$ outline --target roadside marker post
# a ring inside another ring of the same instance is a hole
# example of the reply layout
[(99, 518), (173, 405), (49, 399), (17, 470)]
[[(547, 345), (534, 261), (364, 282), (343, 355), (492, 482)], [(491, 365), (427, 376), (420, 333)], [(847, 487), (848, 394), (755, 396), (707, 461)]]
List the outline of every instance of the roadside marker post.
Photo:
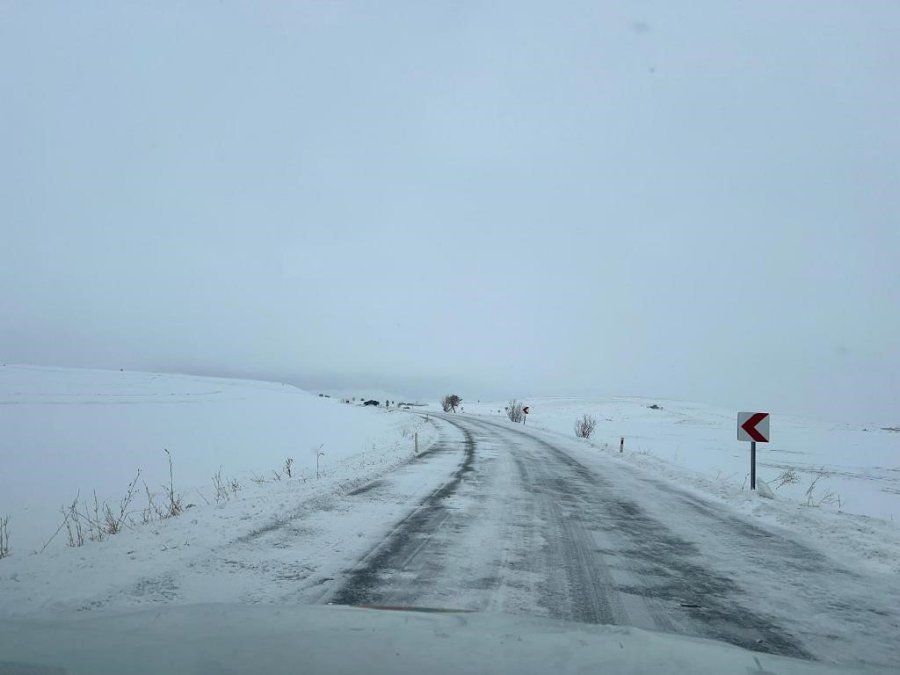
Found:
[(624, 449), (624, 436), (620, 437), (620, 453), (622, 453)]
[(750, 490), (756, 490), (756, 442), (768, 443), (770, 438), (770, 414), (766, 412), (738, 412), (737, 417), (737, 441), (750, 441), (751, 447)]
[(529, 410), (530, 406), (523, 406), (522, 410), (524, 414), (523, 419), (523, 426), (526, 422), (527, 416), (529, 414)]

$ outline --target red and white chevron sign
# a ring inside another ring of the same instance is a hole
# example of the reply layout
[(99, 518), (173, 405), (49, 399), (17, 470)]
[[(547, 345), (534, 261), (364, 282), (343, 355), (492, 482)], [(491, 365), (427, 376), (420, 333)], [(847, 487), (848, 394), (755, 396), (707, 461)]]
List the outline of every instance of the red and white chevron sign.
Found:
[(769, 413), (761, 412), (739, 412), (737, 416), (737, 440), (744, 441), (769, 442), (770, 434), (769, 425), (770, 417)]

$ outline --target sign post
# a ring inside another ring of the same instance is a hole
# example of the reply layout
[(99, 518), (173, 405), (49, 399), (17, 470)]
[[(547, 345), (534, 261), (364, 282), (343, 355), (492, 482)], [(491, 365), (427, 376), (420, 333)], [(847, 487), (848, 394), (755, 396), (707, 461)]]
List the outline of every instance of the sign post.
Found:
[(523, 419), (523, 426), (526, 422), (527, 416), (529, 413), (529, 406), (524, 406), (522, 409), (524, 414)]
[(756, 441), (751, 441), (751, 469), (750, 476), (751, 490), (756, 490)]
[(737, 416), (737, 440), (751, 442), (750, 490), (756, 490), (756, 443), (761, 442), (765, 443), (769, 442), (770, 436), (769, 424), (770, 420), (769, 412), (739, 412)]

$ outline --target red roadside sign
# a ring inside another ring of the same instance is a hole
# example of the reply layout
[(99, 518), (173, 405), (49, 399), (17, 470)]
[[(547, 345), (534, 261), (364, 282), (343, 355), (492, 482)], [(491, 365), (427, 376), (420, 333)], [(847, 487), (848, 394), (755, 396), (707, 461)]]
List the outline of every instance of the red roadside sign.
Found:
[(739, 412), (737, 422), (738, 424), (737, 437), (738, 441), (765, 442), (769, 442), (769, 413), (763, 412)]
[(747, 441), (751, 442), (750, 455), (750, 489), (756, 491), (756, 442), (768, 443), (770, 438), (769, 426), (770, 418), (769, 412), (739, 412), (737, 416), (737, 441)]

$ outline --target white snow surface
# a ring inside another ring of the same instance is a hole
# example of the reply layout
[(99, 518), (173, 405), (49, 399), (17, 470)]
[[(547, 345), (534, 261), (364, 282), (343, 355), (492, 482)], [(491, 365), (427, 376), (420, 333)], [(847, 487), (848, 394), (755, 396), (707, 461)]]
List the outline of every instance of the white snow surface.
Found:
[[(13, 554), (23, 555), (42, 548), (62, 522), (61, 508), (77, 496), (118, 503), (137, 470), (156, 494), (169, 482), (166, 448), (174, 457), (174, 486), (188, 504), (203, 505), (214, 500), (212, 477), (220, 468), (224, 479), (236, 478), (245, 489), (253, 487), (252, 476), (274, 480), (274, 470), (282, 474), (285, 460), (293, 457), (293, 473), (308, 490), (316, 478), (316, 451), (321, 447), (320, 467), (325, 476), (323, 485), (371, 473), (409, 457), (413, 447), (412, 435), (420, 425), (420, 417), (344, 404), (279, 383), (167, 374), (4, 365), (0, 371), (0, 516), (9, 515), (10, 545)], [(142, 484), (133, 506), (140, 507), (146, 501)], [(49, 547), (63, 546), (65, 538), (61, 532)], [(419, 441), (428, 442), (429, 426)]]
[[(0, 514), (10, 514), (12, 556), (0, 561), (0, 619), (97, 610), (113, 611), (196, 603), (297, 604), (326, 601), (328, 584), (375, 547), (418, 504), (459, 470), (460, 453), (437, 451), (421, 462), (413, 456), (413, 434), (418, 434), (422, 453), (441, 435), (441, 443), (457, 443), (447, 424), (410, 413), (349, 405), (274, 383), (156, 374), (5, 366), (0, 369), (0, 467)], [(601, 474), (617, 462), (634, 474), (637, 491), (645, 474), (668, 480), (732, 510), (771, 523), (850, 568), (871, 576), (873, 594), (894, 589), (900, 568), (900, 533), (889, 516), (897, 506), (897, 433), (772, 416), (773, 444), (760, 447), (759, 474), (774, 487), (776, 475), (788, 467), (799, 471), (802, 483), (775, 490), (775, 500), (761, 499), (743, 485), (748, 459), (747, 445), (735, 441), (735, 412), (698, 404), (628, 398), (600, 399), (531, 399), (527, 427), (558, 443)], [(42, 554), (33, 555), (60, 522), (59, 506), (96, 487), (100, 499), (119, 500), (138, 465), (153, 487), (168, 480), (164, 448), (174, 451), (177, 488), (193, 506), (177, 518), (136, 525), (115, 536), (74, 549), (64, 546), (64, 532)], [(813, 491), (818, 501), (824, 489), (842, 493), (842, 502), (806, 506), (805, 491), (814, 470), (822, 466), (830, 473)], [(745, 579), (754, 570), (708, 540), (703, 547), (717, 565)], [(242, 489), (216, 504), (210, 478), (219, 467), (242, 483)], [(690, 540), (689, 524), (663, 504), (644, 504), (648, 512)], [(599, 421), (593, 442), (576, 441), (572, 429), (575, 419), (586, 412)], [(502, 417), (502, 403), (465, 404), (460, 416)], [(294, 479), (274, 480), (272, 475), (289, 455), (296, 459)], [(491, 533), (476, 528), (471, 559), (478, 561)], [(786, 625), (811, 626), (821, 633), (815, 616), (791, 616)], [(316, 480), (314, 447), (325, 449), (324, 475)], [(772, 615), (791, 612), (791, 595), (787, 590), (782, 606), (772, 601)], [(248, 480), (254, 474), (267, 477), (265, 484)], [(484, 443), (481, 453), (490, 460), (491, 446)], [(625, 452), (617, 451), (621, 436), (625, 436)]]

